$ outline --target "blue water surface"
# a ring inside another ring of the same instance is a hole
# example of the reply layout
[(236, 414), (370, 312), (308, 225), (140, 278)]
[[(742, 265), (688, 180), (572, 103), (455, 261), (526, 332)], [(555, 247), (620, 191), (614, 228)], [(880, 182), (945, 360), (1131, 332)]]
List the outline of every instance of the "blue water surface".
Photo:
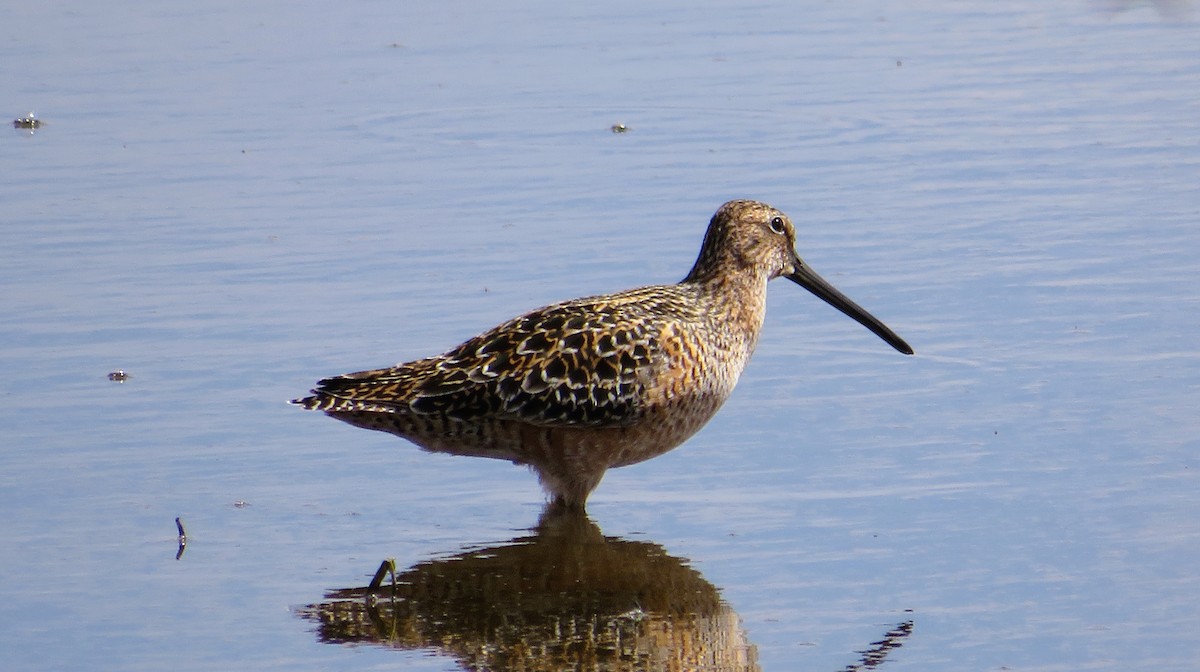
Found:
[[(0, 35), (0, 111), (14, 118), (34, 113), (45, 125), (0, 133), (0, 307), (0, 428), (0, 647), (9, 670), (462, 669), (440, 651), (322, 644), (298, 611), (334, 588), (364, 584), (384, 557), (404, 566), (517, 537), (536, 521), (543, 500), (533, 477), (512, 465), (425, 454), (390, 436), (364, 432), (283, 404), (321, 377), (434, 354), (504, 319), (550, 301), (679, 279), (691, 265), (709, 215), (728, 198), (766, 199), (794, 217), (806, 261), (915, 345), (907, 359), (788, 282), (774, 286), (760, 346), (732, 399), (703, 432), (671, 454), (606, 476), (588, 510), (606, 535), (652, 542), (690, 562), (736, 611), (763, 670), (842, 670), (887, 629), (911, 618), (914, 631), (882, 666), (894, 670), (1161, 670), (1193, 667), (1200, 595), (1200, 294), (1200, 15), (1192, 2), (993, 3), (608, 3), (587, 7), (536, 1), (503, 8), (435, 3), (18, 4), (5, 9)], [(188, 546), (178, 561), (175, 516), (187, 525)]]

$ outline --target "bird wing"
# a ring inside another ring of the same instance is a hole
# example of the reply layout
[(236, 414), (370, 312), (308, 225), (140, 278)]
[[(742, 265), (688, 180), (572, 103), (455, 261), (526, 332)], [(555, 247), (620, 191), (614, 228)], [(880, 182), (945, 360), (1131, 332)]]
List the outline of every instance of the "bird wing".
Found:
[(320, 381), (312, 397), (297, 402), (309, 408), (331, 411), (390, 411), (457, 418), (506, 417), (544, 426), (623, 426), (635, 422), (644, 410), (647, 385), (653, 381), (656, 370), (666, 365), (657, 338), (662, 325), (632, 304), (609, 304), (603, 299), (583, 299), (539, 309), (486, 331), (442, 355), (387, 368), (349, 374)]

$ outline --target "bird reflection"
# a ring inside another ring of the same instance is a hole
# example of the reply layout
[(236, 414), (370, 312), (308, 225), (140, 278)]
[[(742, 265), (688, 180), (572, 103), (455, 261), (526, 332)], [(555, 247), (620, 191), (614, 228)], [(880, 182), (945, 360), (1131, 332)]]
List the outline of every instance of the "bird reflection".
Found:
[[(430, 652), (453, 658), (463, 670), (515, 671), (562, 670), (761, 672), (756, 647), (750, 643), (736, 613), (721, 598), (717, 589), (683, 559), (671, 556), (659, 544), (605, 536), (594, 522), (576, 509), (549, 506), (532, 533), (498, 545), (472, 548), (400, 570), (386, 560), (369, 586), (331, 590), (323, 602), (298, 609), (299, 616), (317, 623), (318, 639), (331, 644), (370, 644), (398, 649)], [(912, 632), (913, 622), (907, 619), (861, 652), (859, 661), (842, 669), (847, 672), (874, 669)]]
[(592, 521), (578, 511), (549, 507), (531, 536), (423, 562), (386, 578), (387, 562), (370, 586), (333, 590), (323, 602), (300, 609), (300, 616), (318, 622), (318, 637), (326, 643), (368, 643), (408, 650), (427, 650), (454, 658), (466, 670), (559, 670), (566, 669), (759, 671), (756, 648), (748, 642), (735, 613), (701, 574), (656, 544), (604, 536)]

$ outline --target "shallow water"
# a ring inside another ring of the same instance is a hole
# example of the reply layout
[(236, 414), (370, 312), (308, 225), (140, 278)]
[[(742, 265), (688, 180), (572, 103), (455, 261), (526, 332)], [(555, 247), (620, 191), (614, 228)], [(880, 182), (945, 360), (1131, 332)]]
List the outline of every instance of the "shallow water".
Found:
[[(545, 3), (493, 9), (369, 2), (331, 13), (325, 4), (83, 7), (29, 2), (8, 9), (0, 33), (0, 86), (11, 118), (35, 111), (44, 127), (0, 133), (3, 425), (0, 484), (0, 647), (12, 669), (460, 669), (454, 647), (328, 644), (309, 615), (334, 590), (364, 586), (387, 557), (410, 576), (464, 554), (519, 555), (542, 508), (534, 478), (506, 464), (438, 456), (282, 404), (321, 377), (436, 353), (501, 320), (547, 302), (682, 277), (713, 209), (731, 197), (763, 198), (793, 215), (808, 262), (915, 345), (908, 359), (787, 282), (773, 288), (765, 333), (734, 397), (704, 431), (672, 454), (607, 475), (588, 508), (606, 543), (646, 553), (722, 596), (718, 629), (763, 670), (846, 669), (892, 629), (912, 623), (881, 669), (1188, 669), (1200, 624), (1199, 349), (1196, 344), (1200, 192), (1200, 14), (1192, 3), (1043, 3), (832, 3), (721, 5), (608, 3), (586, 11)], [(179, 561), (174, 517), (182, 518), (189, 540)]]

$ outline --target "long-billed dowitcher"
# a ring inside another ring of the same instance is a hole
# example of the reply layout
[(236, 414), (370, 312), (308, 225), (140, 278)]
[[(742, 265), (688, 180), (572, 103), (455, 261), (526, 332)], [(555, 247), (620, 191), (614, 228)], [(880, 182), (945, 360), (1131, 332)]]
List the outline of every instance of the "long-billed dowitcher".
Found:
[(531, 467), (557, 505), (581, 509), (607, 469), (644, 461), (674, 448), (699, 430), (728, 398), (755, 347), (764, 320), (767, 282), (783, 275), (869, 329), (902, 353), (914, 352), (898, 335), (811, 270), (795, 251), (795, 229), (786, 215), (764, 203), (737, 199), (721, 206), (711, 219), (698, 258), (688, 275), (677, 284), (650, 286), (607, 295), (582, 298), (537, 309), (485, 332), (440, 355), (384, 368), (322, 379), (310, 396), (291, 402), (357, 426), (396, 434), (430, 451), (504, 459)]

